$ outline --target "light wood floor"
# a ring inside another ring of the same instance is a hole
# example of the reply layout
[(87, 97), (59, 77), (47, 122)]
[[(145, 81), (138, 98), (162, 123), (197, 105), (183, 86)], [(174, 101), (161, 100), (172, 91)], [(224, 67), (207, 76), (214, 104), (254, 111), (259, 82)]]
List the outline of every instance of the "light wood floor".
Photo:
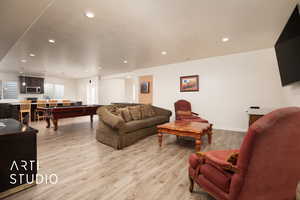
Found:
[[(9, 197), (4, 200), (99, 200), (191, 200), (214, 200), (198, 187), (196, 187), (196, 192), (191, 194), (188, 190), (189, 183), (188, 176), (188, 156), (193, 152), (194, 148), (193, 143), (184, 141), (176, 142), (176, 136), (164, 136), (163, 141), (163, 147), (159, 149), (156, 135), (147, 138), (123, 150), (115, 150), (96, 141), (95, 134), (97, 119), (94, 123), (94, 129), (90, 128), (89, 117), (80, 117), (80, 118), (61, 120), (58, 132), (45, 128), (45, 122), (32, 123), (32, 126), (39, 129), (38, 140), (38, 159), (40, 163), (39, 174), (50, 174), (55, 173), (59, 176), (59, 181), (57, 185), (44, 184), (38, 185)], [(243, 133), (237, 133), (226, 131), (214, 130), (213, 145), (207, 145), (207, 138), (204, 137), (203, 151), (219, 149), (238, 148), (244, 135)]]

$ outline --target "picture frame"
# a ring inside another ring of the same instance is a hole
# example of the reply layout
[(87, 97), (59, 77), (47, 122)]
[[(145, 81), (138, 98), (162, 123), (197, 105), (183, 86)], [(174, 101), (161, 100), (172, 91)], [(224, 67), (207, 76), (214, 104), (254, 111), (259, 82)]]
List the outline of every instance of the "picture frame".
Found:
[(142, 82), (141, 81), (140, 88), (140, 93), (142, 94), (146, 94), (150, 93), (150, 82), (146, 81)]
[(190, 76), (184, 76), (180, 77), (180, 92), (198, 92), (199, 90), (199, 75), (192, 75)]

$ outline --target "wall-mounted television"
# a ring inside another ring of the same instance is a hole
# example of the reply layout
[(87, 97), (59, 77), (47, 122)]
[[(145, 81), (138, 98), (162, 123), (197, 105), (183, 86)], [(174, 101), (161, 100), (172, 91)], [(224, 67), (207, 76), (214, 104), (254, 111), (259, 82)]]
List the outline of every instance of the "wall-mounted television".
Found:
[(297, 6), (291, 16), (289, 20), (275, 45), (275, 49), (278, 62), (281, 79), (282, 85), (283, 86), (299, 81), (300, 81), (300, 13), (299, 6)]

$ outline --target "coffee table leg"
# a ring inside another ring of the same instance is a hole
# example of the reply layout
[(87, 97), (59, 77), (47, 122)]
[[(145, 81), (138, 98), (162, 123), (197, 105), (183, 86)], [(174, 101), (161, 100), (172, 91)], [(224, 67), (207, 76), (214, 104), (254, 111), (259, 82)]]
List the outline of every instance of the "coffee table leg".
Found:
[(201, 138), (197, 138), (195, 141), (195, 151), (197, 152), (201, 151), (201, 145), (202, 143)]
[(158, 138), (159, 146), (162, 147), (162, 137), (163, 137), (162, 133), (158, 133)]

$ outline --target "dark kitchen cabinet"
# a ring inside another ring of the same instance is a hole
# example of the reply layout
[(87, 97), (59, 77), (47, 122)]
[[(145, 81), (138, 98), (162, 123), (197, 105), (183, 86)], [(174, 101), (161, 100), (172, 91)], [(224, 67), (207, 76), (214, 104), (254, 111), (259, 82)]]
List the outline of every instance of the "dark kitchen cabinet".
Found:
[(40, 94), (43, 94), (44, 92), (44, 78), (35, 77), (31, 77), (21, 76), (19, 77), (20, 83), (20, 93), (25, 94), (27, 93), (26, 88), (29, 87), (40, 87)]

